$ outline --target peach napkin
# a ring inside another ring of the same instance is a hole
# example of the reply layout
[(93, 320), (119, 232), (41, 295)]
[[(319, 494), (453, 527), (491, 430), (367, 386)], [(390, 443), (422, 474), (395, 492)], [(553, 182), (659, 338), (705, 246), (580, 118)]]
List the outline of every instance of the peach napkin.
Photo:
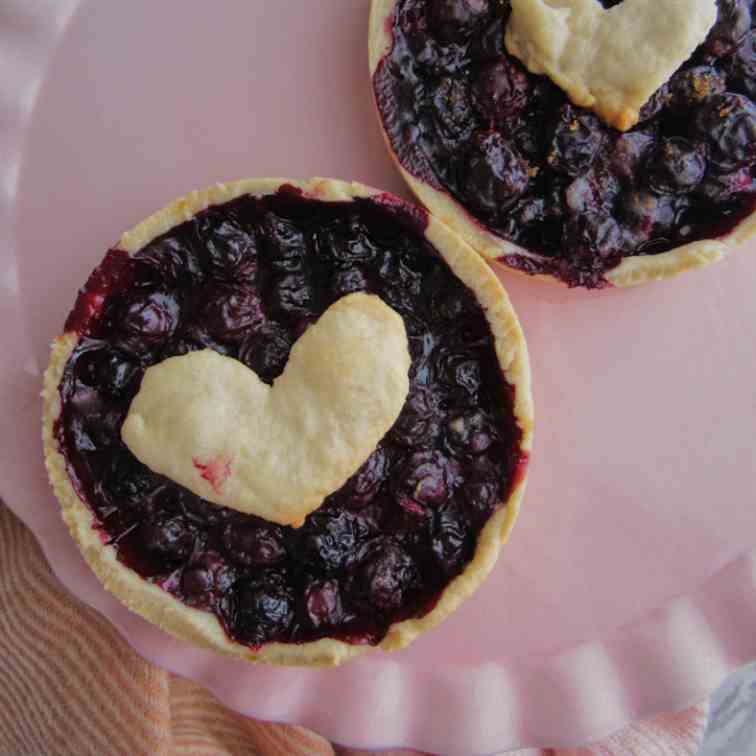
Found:
[[(52, 575), (32, 535), (0, 501), (0, 731), (0, 756), (139, 756), (249, 756), (354, 756), (363, 752), (335, 746), (313, 732), (297, 727), (260, 723), (230, 712), (199, 686), (157, 668), (142, 660), (99, 614), (75, 601)], [(521, 756), (695, 756), (706, 723), (706, 706), (698, 706), (678, 714), (666, 715), (632, 726), (602, 742), (585, 748), (558, 750), (525, 749), (512, 753)], [(388, 756), (411, 753), (393, 750)]]

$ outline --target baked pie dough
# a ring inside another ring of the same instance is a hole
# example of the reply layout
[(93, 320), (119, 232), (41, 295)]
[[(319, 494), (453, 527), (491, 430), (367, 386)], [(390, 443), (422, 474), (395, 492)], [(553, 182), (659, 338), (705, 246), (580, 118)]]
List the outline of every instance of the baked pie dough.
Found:
[(591, 109), (610, 125), (625, 132), (638, 122), (641, 108), (705, 40), (717, 17), (716, 0), (665, 0), (662, 7), (657, 0), (625, 0), (620, 5), (605, 9), (597, 0), (512, 0), (512, 11), (506, 30), (506, 49), (522, 61), (531, 73), (547, 75), (565, 91), (575, 105)]
[(294, 346), (283, 374), (270, 387), (241, 362), (208, 349), (170, 358), (147, 369), (122, 429), (122, 438), (133, 454), (145, 465), (209, 501), (283, 525), (300, 526), (306, 517), (358, 470), (396, 420), (407, 398), (410, 361), (405, 327), (400, 316), (376, 296), (356, 292), (335, 302)]

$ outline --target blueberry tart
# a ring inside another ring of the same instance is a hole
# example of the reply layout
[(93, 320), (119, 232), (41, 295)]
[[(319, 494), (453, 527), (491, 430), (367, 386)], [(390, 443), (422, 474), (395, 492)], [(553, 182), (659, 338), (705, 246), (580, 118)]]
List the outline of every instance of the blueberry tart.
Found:
[(181, 639), (245, 659), (296, 665), (336, 665), (372, 648), (400, 649), (455, 610), (489, 573), (517, 515), (531, 443), (532, 415), (528, 357), (521, 329), (502, 286), (484, 260), (437, 219), (395, 197), (355, 184), (319, 179), (310, 181), (246, 180), (189, 194), (127, 232), (88, 278), (53, 348), (44, 383), (43, 441), (49, 478), (73, 537), (101, 582), (131, 609)]
[(587, 288), (636, 285), (714, 262), (756, 232), (756, 14), (749, 0), (544, 0), (372, 0), (369, 43), (372, 89), (387, 145), (407, 182), (426, 207), (485, 256), (521, 272)]

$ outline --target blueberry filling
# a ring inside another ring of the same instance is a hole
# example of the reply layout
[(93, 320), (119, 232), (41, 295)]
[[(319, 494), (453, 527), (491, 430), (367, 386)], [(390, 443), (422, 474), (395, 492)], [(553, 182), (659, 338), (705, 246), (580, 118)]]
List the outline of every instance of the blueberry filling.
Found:
[[(423, 236), (424, 217), (389, 200), (324, 203), (307, 200), (290, 187), (264, 198), (245, 197), (211, 208), (152, 242), (133, 257), (112, 249), (81, 291), (66, 328), (81, 334), (59, 386), (63, 409), (55, 431), (75, 487), (94, 512), (97, 529), (126, 565), (188, 605), (216, 613), (231, 638), (254, 647), (270, 641), (299, 643), (332, 636), (353, 643), (379, 643), (392, 622), (428, 613), (449, 581), (471, 560), (480, 529), (514, 485), (521, 465), (520, 432), (513, 415), (513, 390), (502, 377), (488, 323), (473, 294), (455, 277)], [(356, 474), (298, 529), (279, 526), (211, 504), (139, 463), (120, 440), (120, 429), (146, 368), (169, 356), (209, 347), (244, 362), (268, 383), (284, 370), (292, 344), (336, 299), (355, 289), (376, 293), (405, 318), (412, 354), (410, 395), (398, 422)]]
[[(574, 107), (548, 78), (532, 75), (504, 48), (504, 31), (510, 11), (510, 0), (399, 0), (391, 22), (393, 45), (376, 70), (373, 83), (379, 113), (395, 154), (405, 169), (424, 182), (453, 196), (481, 226), (527, 250), (531, 254), (508, 254), (502, 259), (509, 265), (531, 273), (550, 273), (572, 286), (605, 287), (605, 274), (626, 256), (656, 254), (691, 241), (723, 236), (756, 209), (756, 62), (752, 11), (750, 0), (719, 0), (719, 18), (705, 42), (644, 107), (638, 126), (623, 134), (605, 125), (593, 113)], [(619, 4), (619, 0), (601, 0), (605, 8)]]

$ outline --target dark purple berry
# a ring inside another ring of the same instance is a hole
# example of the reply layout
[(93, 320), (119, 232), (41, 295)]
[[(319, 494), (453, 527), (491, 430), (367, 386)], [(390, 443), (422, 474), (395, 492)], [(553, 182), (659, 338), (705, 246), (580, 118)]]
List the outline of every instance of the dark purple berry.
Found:
[(670, 95), (670, 108), (678, 114), (684, 114), (693, 109), (698, 107), (711, 97), (723, 93), (726, 88), (726, 79), (719, 70), (712, 66), (702, 65), (680, 70), (673, 76), (669, 83)]
[(180, 561), (188, 557), (194, 548), (195, 534), (188, 524), (180, 516), (166, 521), (148, 522), (141, 526), (139, 534), (139, 541), (147, 550), (152, 555), (171, 562)]
[(388, 613), (396, 610), (404, 603), (405, 595), (418, 587), (419, 578), (417, 568), (411, 556), (399, 546), (388, 543), (359, 568), (355, 588), (357, 594), (355, 598), (366, 602), (379, 612)]
[(746, 94), (752, 101), (756, 99), (756, 30), (751, 30), (746, 36), (731, 59), (730, 69), (734, 87)]
[(213, 570), (202, 564), (194, 564), (187, 567), (184, 571), (181, 578), (181, 590), (184, 595), (193, 599), (201, 599), (205, 597), (215, 589), (215, 576)]
[(465, 479), (459, 489), (466, 504), (466, 509), (471, 515), (471, 519), (478, 524), (485, 522), (497, 505), (501, 502), (504, 479), (502, 471), (492, 464), (489, 459), (482, 457), (476, 460), (474, 465), (465, 471)]
[(379, 447), (371, 455), (368, 459), (344, 486), (344, 490), (348, 497), (349, 508), (360, 509), (372, 501), (380, 489), (388, 474), (389, 466), (388, 456), (383, 448)]
[(699, 146), (683, 138), (670, 138), (662, 140), (654, 157), (650, 164), (650, 168), (648, 176), (648, 184), (656, 192), (674, 194), (691, 192), (700, 182), (706, 173), (706, 160), (704, 150)]
[(705, 43), (705, 49), (718, 58), (725, 56), (734, 49), (750, 29), (751, 25), (751, 13), (749, 0), (717, 0), (718, 8), (718, 18), (711, 30)]
[(410, 393), (403, 409), (390, 432), (392, 440), (401, 445), (411, 448), (419, 444), (428, 442), (436, 436), (439, 430), (439, 421), (438, 412), (439, 398), (438, 394), (424, 387), (416, 386), (410, 388)]
[(506, 57), (498, 61), (483, 66), (474, 78), (472, 85), (472, 95), (475, 106), (482, 118), (492, 123), (501, 123), (519, 114), (528, 102), (529, 86), (527, 74), (518, 64)]
[(302, 268), (304, 256), (307, 251), (304, 235), (293, 222), (269, 212), (263, 218), (260, 225), (260, 233), (262, 237), (262, 252), (273, 268), (282, 271), (298, 271)]
[(293, 343), (288, 331), (282, 327), (273, 323), (264, 323), (245, 338), (239, 350), (239, 360), (255, 371), (261, 380), (270, 383), (284, 371)]
[(469, 138), (475, 125), (475, 121), (470, 98), (468, 83), (463, 79), (447, 77), (443, 79), (433, 93), (431, 100), (434, 124), (438, 135), (448, 149), (453, 150), (461, 142)]
[(627, 193), (620, 198), (619, 211), (622, 219), (630, 231), (634, 233), (639, 242), (647, 240), (656, 235), (665, 235), (671, 233), (671, 229), (675, 224), (678, 208), (673, 199), (666, 195), (657, 195), (650, 192), (640, 190)]
[(527, 188), (529, 179), (527, 164), (497, 132), (481, 132), (475, 136), (466, 155), (462, 173), (462, 188), (469, 201), (482, 213), (489, 217), (495, 218), (512, 206)]
[(477, 410), (455, 415), (448, 423), (446, 435), (447, 444), (452, 452), (459, 455), (480, 455), (489, 449), (494, 440), (493, 431), (490, 421), (481, 410)]
[(364, 232), (357, 218), (328, 225), (316, 233), (316, 250), (321, 257), (327, 260), (332, 259), (340, 264), (351, 266), (357, 263), (366, 263), (372, 260), (377, 254), (377, 248)]
[(121, 331), (125, 334), (148, 343), (153, 343), (161, 341), (171, 336), (178, 324), (180, 315), (180, 309), (178, 303), (174, 297), (167, 293), (157, 291), (146, 293), (136, 290), (124, 297), (118, 311), (118, 324)]
[(576, 177), (584, 173), (589, 169), (597, 155), (604, 145), (607, 137), (606, 130), (597, 117), (586, 111), (579, 110), (568, 104), (562, 107), (555, 125), (547, 157), (548, 164), (556, 171), (565, 175)]
[(78, 379), (106, 394), (116, 397), (126, 393), (132, 388), (140, 367), (124, 353), (107, 348), (98, 348), (84, 351), (76, 361), (76, 374)]
[(142, 285), (149, 284), (158, 287), (190, 286), (195, 285), (202, 279), (203, 273), (199, 258), (202, 246), (198, 239), (192, 235), (191, 242), (187, 244), (176, 238), (160, 237), (137, 253), (133, 259), (134, 270)]
[(606, 208), (610, 208), (621, 189), (620, 182), (614, 174), (597, 164), (586, 173), (576, 178), (564, 189), (564, 203), (566, 212), (572, 216), (599, 212)]
[(369, 284), (364, 272), (357, 268), (353, 268), (348, 270), (339, 271), (335, 274), (330, 288), (337, 299), (352, 293), (368, 290)]
[(205, 554), (185, 567), (181, 579), (181, 592), (196, 605), (205, 606), (210, 603), (213, 594), (223, 594), (233, 585), (235, 578), (233, 569), (227, 566), (218, 554), (211, 552)]
[(262, 322), (263, 318), (261, 303), (258, 295), (253, 287), (241, 286), (217, 286), (210, 289), (205, 298), (202, 308), (200, 319), (201, 324), (205, 327), (211, 336), (220, 340), (237, 341), (242, 338), (247, 330)]
[(692, 124), (692, 135), (708, 144), (710, 160), (719, 170), (727, 172), (752, 164), (756, 159), (756, 107), (747, 97), (729, 92), (709, 99), (701, 109), (697, 111)]
[(606, 162), (606, 169), (626, 185), (632, 184), (635, 180), (638, 172), (648, 157), (655, 144), (654, 134), (650, 131), (642, 130), (617, 135)]
[(731, 173), (720, 173), (710, 170), (695, 191), (695, 195), (700, 198), (715, 205), (730, 201), (740, 194), (749, 194), (756, 193), (756, 179), (749, 168), (743, 168)]
[(282, 580), (272, 579), (268, 581), (261, 580), (243, 581), (235, 585), (234, 592), (232, 629), (239, 638), (253, 645), (259, 645), (271, 640), (288, 640), (287, 635), (294, 616), (294, 598), (291, 591)]
[(257, 251), (254, 235), (241, 227), (239, 223), (221, 213), (216, 214), (211, 211), (206, 215), (198, 219), (198, 234), (203, 245), (209, 270), (214, 277), (244, 283), (252, 282), (256, 278), (257, 264)]
[(322, 508), (309, 516), (301, 531), (302, 540), (295, 556), (311, 569), (315, 568), (332, 571), (345, 567), (355, 558), (358, 548), (374, 534), (371, 522), (354, 513), (342, 510), (331, 510)]
[(431, 547), (434, 556), (441, 569), (448, 575), (457, 572), (467, 556), (469, 531), (464, 518), (458, 508), (449, 502), (436, 512), (434, 519)]
[(280, 527), (241, 520), (233, 520), (226, 525), (223, 534), (223, 543), (226, 550), (233, 561), (241, 565), (264, 567), (275, 565), (283, 560), (286, 554), (283, 544), (283, 536)]
[(660, 87), (642, 107), (639, 114), (639, 123), (642, 124), (660, 114), (670, 103), (671, 95), (668, 81)]
[(502, 17), (496, 17), (477, 35), (471, 40), (470, 53), (473, 59), (479, 61), (488, 61), (498, 59), (506, 55), (505, 40), (505, 19)]
[(446, 43), (464, 40), (468, 37), (475, 25), (489, 13), (489, 0), (430, 0), (428, 10), (428, 17), (431, 28), (439, 40)]
[(333, 628), (342, 623), (345, 617), (345, 613), (342, 604), (339, 584), (336, 580), (313, 581), (306, 589), (304, 600), (308, 618), (314, 628), (328, 627)]
[(113, 453), (108, 464), (103, 471), (103, 479), (97, 485), (110, 503), (121, 506), (137, 506), (142, 504), (147, 494), (158, 485), (156, 476), (129, 452), (116, 449)]
[(439, 451), (426, 451), (414, 453), (399, 466), (392, 476), (392, 489), (397, 500), (409, 499), (423, 506), (437, 507), (445, 501), (450, 495), (455, 482), (455, 471), (449, 459)]
[(449, 385), (461, 388), (472, 397), (476, 396), (482, 384), (481, 366), (479, 361), (468, 355), (463, 354), (459, 355), (449, 354), (442, 357), (440, 375), (443, 381)]
[(578, 217), (565, 228), (565, 241), (570, 252), (575, 251), (581, 256), (610, 258), (622, 249), (622, 236), (620, 228), (615, 219), (607, 214), (595, 213)]
[(314, 303), (313, 293), (310, 285), (304, 275), (295, 273), (285, 275), (273, 282), (268, 295), (268, 306), (272, 315), (283, 318), (301, 318), (312, 314)]

